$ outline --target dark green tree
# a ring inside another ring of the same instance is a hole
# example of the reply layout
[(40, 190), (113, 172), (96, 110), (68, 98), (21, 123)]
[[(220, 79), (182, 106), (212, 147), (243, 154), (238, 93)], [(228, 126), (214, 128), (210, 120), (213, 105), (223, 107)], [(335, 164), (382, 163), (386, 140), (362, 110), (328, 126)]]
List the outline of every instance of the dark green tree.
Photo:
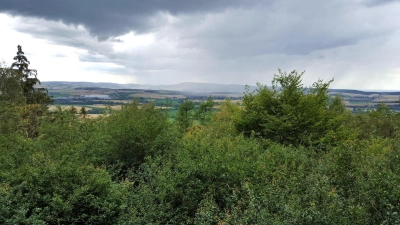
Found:
[(360, 140), (362, 138), (380, 137), (385, 138), (394, 138), (399, 135), (400, 125), (400, 113), (391, 108), (384, 104), (380, 104), (376, 109), (367, 111), (361, 111), (355, 114), (352, 119), (352, 127), (356, 128), (356, 132), (358, 131)]
[(0, 65), (0, 102), (4, 102), (3, 103), (7, 102), (12, 103), (15, 105), (20, 105), (24, 103), (25, 103), (25, 99), (23, 95), (21, 94), (22, 92), (22, 88), (20, 84), (20, 80), (21, 78), (17, 72), (8, 68), (4, 62), (1, 62)]
[(71, 106), (69, 109), (69, 112), (72, 114), (77, 114), (78, 112), (77, 108), (75, 106)]
[(342, 113), (346, 112), (346, 108), (342, 98), (341, 99), (340, 95), (336, 95), (332, 100), (329, 105), (329, 110), (333, 113), (340, 114), (344, 114)]
[(206, 101), (200, 103), (198, 111), (196, 113), (196, 117), (200, 120), (201, 124), (205, 124), (211, 120), (211, 112), (215, 104), (214, 100), (212, 96), (209, 96)]
[(176, 118), (178, 125), (183, 131), (192, 125), (192, 116), (190, 111), (194, 109), (194, 105), (193, 101), (186, 99), (179, 107), (178, 114)]
[[(1, 79), (0, 86), (0, 112), (2, 113), (1, 118), (8, 117), (6, 112), (12, 111), (17, 116), (19, 121), (18, 124), (14, 124), (14, 131), (23, 131), (27, 137), (33, 137), (37, 136), (37, 130), (40, 123), (40, 119), (47, 110), (47, 107), (52, 101), (46, 89), (38, 86), (41, 83), (37, 77), (37, 71), (33, 69), (28, 69), (29, 62), (25, 56), (21, 46), (18, 46), (18, 50), (17, 54), (14, 58), (15, 61), (10, 68), (6, 68), (3, 63), (0, 73), (1, 73), (0, 78)], [(9, 132), (8, 128), (2, 131), (8, 130), (7, 132)], [(8, 124), (7, 127), (11, 127)]]
[(138, 168), (145, 161), (146, 157), (151, 157), (162, 153), (167, 150), (177, 136), (170, 128), (172, 127), (168, 122), (168, 118), (161, 109), (156, 108), (153, 102), (139, 107), (138, 103), (135, 102), (124, 106), (121, 110), (113, 112), (106, 118), (107, 124), (105, 128), (105, 132), (110, 139), (107, 148), (103, 149), (102, 155), (104, 158), (104, 163), (109, 168), (113, 168), (112, 173), (115, 178), (124, 178), (131, 172)]
[(87, 111), (86, 108), (82, 106), (80, 110), (80, 114), (84, 119), (87, 115)]
[(19, 75), (20, 83), (21, 81), (21, 86), (23, 91), (23, 95), (26, 99), (26, 104), (41, 104), (46, 105), (52, 103), (51, 98), (48, 94), (47, 89), (40, 87), (36, 87), (41, 84), (39, 79), (37, 77), (37, 71), (34, 69), (29, 69), (28, 67), (30, 63), (27, 59), (22, 50), (22, 46), (18, 45), (18, 50), (17, 54), (14, 58), (15, 62), (12, 64), (11, 69), (16, 68)]
[(301, 78), (304, 72), (299, 74), (297, 71), (293, 71), (288, 74), (279, 70), (279, 74), (274, 76), (272, 83), (272, 88), (259, 84), (257, 90), (250, 92), (248, 86), (243, 99), (243, 103), (244, 109), (236, 124), (238, 130), (248, 136), (254, 135), (266, 139), (282, 144), (298, 146), (303, 145), (307, 146), (320, 144), (321, 140), (330, 129), (334, 129), (333, 125), (329, 123), (331, 118), (327, 109), (329, 96), (328, 95), (328, 89), (329, 85), (332, 81), (325, 83), (321, 80), (316, 81), (309, 89), (305, 88), (301, 82)]
[(21, 119), (21, 108), (25, 103), (25, 99), (22, 94), (22, 88), (19, 81), (19, 74), (7, 67), (5, 63), (1, 61), (0, 66), (0, 134), (8, 134), (21, 131), (22, 122)]

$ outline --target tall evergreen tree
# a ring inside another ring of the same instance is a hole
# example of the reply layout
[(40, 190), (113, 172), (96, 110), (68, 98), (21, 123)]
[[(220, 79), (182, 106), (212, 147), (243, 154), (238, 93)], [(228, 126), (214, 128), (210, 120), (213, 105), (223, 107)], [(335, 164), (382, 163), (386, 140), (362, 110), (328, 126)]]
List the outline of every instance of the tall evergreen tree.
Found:
[(26, 99), (26, 104), (42, 104), (46, 105), (52, 102), (50, 96), (45, 88), (34, 87), (41, 84), (39, 79), (37, 77), (37, 71), (34, 69), (28, 69), (30, 63), (27, 59), (22, 50), (22, 46), (18, 45), (18, 50), (17, 54), (14, 58), (15, 62), (12, 64), (11, 69), (17, 68), (19, 77), (23, 91), (23, 95)]
[[(19, 44), (17, 54), (14, 58), (15, 62), (8, 68), (3, 62), (0, 66), (0, 119), (8, 122), (0, 125), (0, 133), (22, 132), (26, 133), (26, 137), (35, 137), (37, 134), (37, 129), (40, 124), (41, 118), (47, 110), (47, 107), (52, 101), (46, 89), (38, 86), (41, 83), (37, 77), (37, 71), (28, 67), (30, 63), (24, 54), (20, 45)], [(7, 126), (2, 125), (7, 124)]]
[(0, 64), (0, 134), (9, 134), (20, 130), (21, 125), (21, 121), (20, 117), (21, 111), (17, 108), (25, 104), (25, 99), (22, 94), (22, 89), (18, 78), (18, 74), (14, 72), (2, 61)]

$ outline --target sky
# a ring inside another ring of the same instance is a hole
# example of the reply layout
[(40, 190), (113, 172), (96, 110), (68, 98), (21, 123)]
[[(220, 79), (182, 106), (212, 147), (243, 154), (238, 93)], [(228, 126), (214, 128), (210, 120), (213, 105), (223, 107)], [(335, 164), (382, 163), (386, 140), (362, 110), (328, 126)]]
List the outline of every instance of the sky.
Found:
[(31, 63), (29, 67), (38, 71), (38, 78), (42, 81), (77, 81), (152, 84), (157, 85), (190, 82), (254, 85), (258, 82), (269, 85), (278, 70), (304, 72), (302, 79), (305, 87), (320, 79), (327, 81), (334, 79), (331, 88), (367, 90), (400, 90), (400, 0), (332, 0), (328, 1), (314, 0), (118, 0), (65, 0), (61, 1), (47, 0), (0, 0), (0, 59), (10, 66), (17, 51), (17, 45), (21, 45), (25, 55)]

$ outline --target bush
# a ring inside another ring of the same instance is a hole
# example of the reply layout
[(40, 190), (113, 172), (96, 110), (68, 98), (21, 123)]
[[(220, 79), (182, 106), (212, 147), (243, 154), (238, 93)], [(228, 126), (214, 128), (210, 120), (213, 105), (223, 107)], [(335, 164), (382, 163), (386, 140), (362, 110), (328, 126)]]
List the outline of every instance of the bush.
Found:
[(115, 222), (125, 211), (127, 185), (113, 183), (109, 174), (103, 169), (89, 165), (85, 165), (64, 155), (58, 159), (42, 150), (40, 141), (27, 141), (17, 137), (13, 137), (14, 145), (0, 145), (1, 154), (0, 179), (0, 223), (22, 224), (93, 223), (109, 224)]
[(123, 107), (120, 111), (116, 111), (105, 119), (106, 125), (104, 132), (108, 137), (107, 149), (103, 149), (104, 161), (108, 167), (113, 168), (114, 175), (121, 178), (125, 177), (129, 171), (139, 167), (144, 162), (146, 157), (154, 156), (162, 153), (167, 150), (170, 146), (174, 144), (174, 140), (180, 136), (170, 135), (175, 132), (168, 122), (167, 117), (160, 109), (156, 109), (154, 104), (150, 104), (139, 107), (136, 102)]
[(337, 119), (337, 113), (332, 113), (328, 108), (328, 88), (331, 81), (324, 83), (320, 80), (314, 83), (311, 88), (305, 89), (301, 83), (301, 78), (303, 73), (299, 74), (295, 71), (288, 73), (279, 71), (279, 75), (275, 75), (273, 80), (271, 89), (264, 85), (258, 84), (258, 89), (251, 93), (248, 87), (243, 98), (243, 106), (242, 116), (237, 119), (235, 124), (238, 131), (249, 137), (252, 135), (278, 143), (286, 145), (301, 146), (299, 145), (318, 147), (322, 149), (326, 149), (326, 144), (335, 145), (335, 143), (330, 143), (324, 142), (324, 138), (329, 132), (337, 130), (344, 122), (342, 119)]

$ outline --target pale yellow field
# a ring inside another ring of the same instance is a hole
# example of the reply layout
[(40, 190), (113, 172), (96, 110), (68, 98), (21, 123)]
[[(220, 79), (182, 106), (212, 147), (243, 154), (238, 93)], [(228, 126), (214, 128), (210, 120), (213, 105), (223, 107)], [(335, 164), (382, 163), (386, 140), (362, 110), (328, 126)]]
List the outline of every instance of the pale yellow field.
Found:
[[(241, 104), (243, 102), (240, 100), (230, 100), (231, 103), (237, 104), (237, 103)], [(220, 104), (222, 103), (226, 101), (227, 100), (215, 100), (213, 101)], [(194, 102), (198, 103), (206, 101), (206, 99), (204, 100), (191, 100)]]
[(101, 100), (103, 101), (115, 103), (127, 104), (133, 102), (130, 100)]
[(374, 101), (374, 102), (389, 101), (397, 101), (399, 100), (399, 96), (393, 95), (379, 95), (379, 97), (377, 97)]
[(108, 106), (103, 104), (93, 104), (92, 106), (95, 108), (104, 108), (111, 107), (113, 109), (121, 109), (121, 105)]
[[(242, 101), (240, 100), (230, 100), (230, 102), (235, 104), (238, 103), (242, 103)], [(221, 103), (227, 101), (225, 100), (214, 100), (214, 102), (216, 102)]]
[[(60, 106), (62, 110), (68, 110), (70, 109), (72, 105), (64, 105)], [(50, 105), (48, 109), (48, 110), (53, 111), (55, 111), (57, 108), (58, 107), (54, 105)], [(82, 107), (78, 106), (73, 106), (77, 109), (78, 113), (80, 111)], [(90, 107), (85, 107), (86, 111), (89, 110), (93, 109)]]
[(56, 92), (58, 92), (62, 94), (79, 95), (84, 95), (97, 94), (101, 94), (108, 95), (114, 93), (114, 91), (112, 90), (70, 90), (60, 89), (60, 90)]
[(169, 98), (169, 99), (174, 98), (178, 98), (185, 99), (186, 97), (182, 95), (168, 95), (152, 93), (145, 92), (142, 92), (138, 93), (131, 94), (128, 96), (135, 97), (152, 98), (164, 99)]
[(88, 114), (87, 113), (86, 118), (94, 118), (92, 119), (98, 118), (102, 116), (106, 116), (108, 115), (98, 114)]

